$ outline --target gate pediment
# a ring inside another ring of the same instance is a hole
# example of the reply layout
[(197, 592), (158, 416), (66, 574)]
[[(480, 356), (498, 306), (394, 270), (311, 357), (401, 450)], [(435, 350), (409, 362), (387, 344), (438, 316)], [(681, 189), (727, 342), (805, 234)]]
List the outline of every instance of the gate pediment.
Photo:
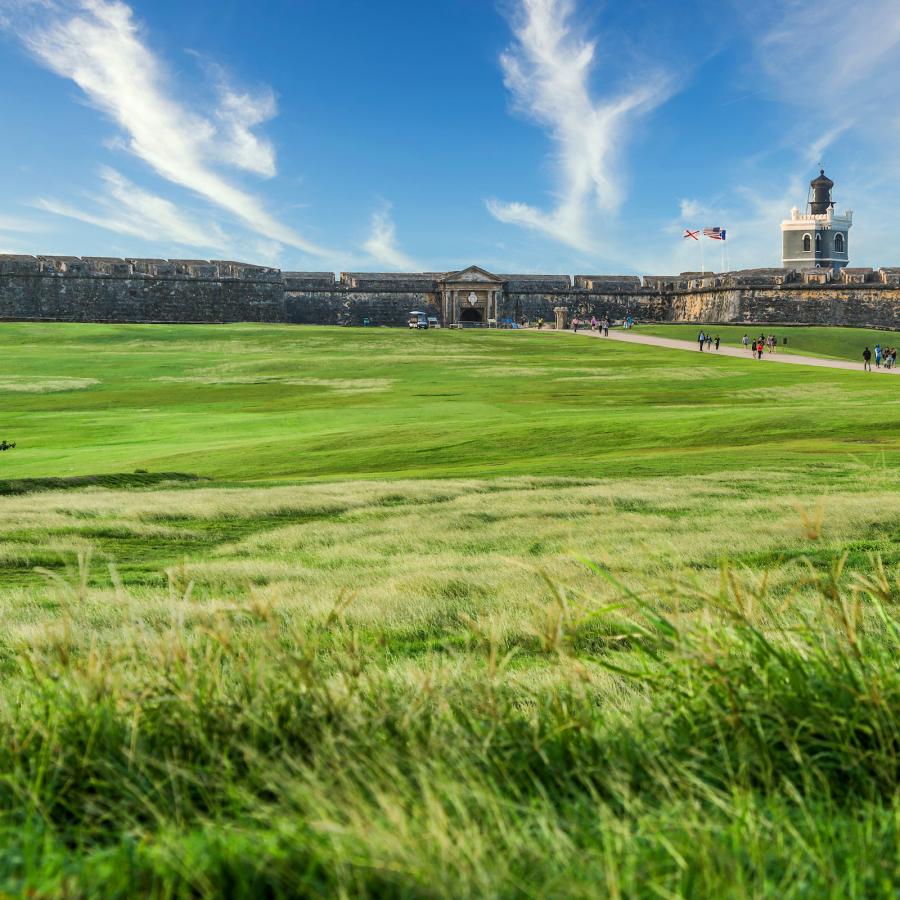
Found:
[(503, 280), (496, 276), (477, 266), (471, 266), (466, 269), (454, 273), (450, 273), (442, 280), (446, 283), (480, 283), (501, 284)]

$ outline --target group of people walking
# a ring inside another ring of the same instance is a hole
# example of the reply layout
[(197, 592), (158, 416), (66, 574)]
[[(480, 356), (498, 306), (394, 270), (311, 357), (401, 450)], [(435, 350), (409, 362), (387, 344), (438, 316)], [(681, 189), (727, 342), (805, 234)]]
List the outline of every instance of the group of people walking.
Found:
[(751, 351), (755, 359), (761, 359), (764, 352), (777, 353), (777, 339), (775, 335), (768, 335), (762, 334), (757, 338), (751, 340), (745, 332), (742, 341), (744, 348)]
[[(599, 332), (608, 337), (611, 323), (608, 315), (601, 321), (596, 318), (596, 316), (592, 316), (590, 320), (590, 328), (592, 332)], [(573, 331), (577, 333), (579, 327), (583, 324), (576, 315), (572, 320)]]
[(699, 348), (702, 353), (705, 347), (708, 352), (714, 346), (716, 351), (718, 351), (720, 346), (720, 338), (718, 334), (713, 338), (711, 334), (701, 330), (698, 337)]
[[(897, 352), (896, 348), (882, 348), (878, 342), (874, 349), (874, 356), (876, 368), (881, 368), (883, 361), (885, 369), (892, 369), (896, 366)], [(864, 365), (864, 370), (871, 371), (873, 354), (867, 345), (863, 353)]]

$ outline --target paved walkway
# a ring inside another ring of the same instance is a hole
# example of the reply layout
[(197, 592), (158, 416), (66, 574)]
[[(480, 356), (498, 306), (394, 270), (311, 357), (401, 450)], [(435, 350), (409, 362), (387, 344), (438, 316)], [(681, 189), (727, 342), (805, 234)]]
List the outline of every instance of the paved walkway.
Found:
[[(718, 352), (713, 348), (703, 351), (704, 355), (738, 357), (752, 362), (793, 364), (858, 371), (863, 371), (863, 363), (860, 350), (860, 362), (853, 362), (789, 354), (780, 351), (774, 354), (766, 352), (761, 360), (754, 360), (750, 352), (741, 348), (729, 347), (722, 344)], [(577, 334), (599, 339), (641, 344), (700, 353), (698, 349), (698, 342), (659, 337), (640, 333), (640, 329), (624, 331), (620, 328), (610, 329), (609, 336), (605, 338), (598, 332), (592, 332), (589, 327), (585, 330), (579, 330)], [(900, 374), (900, 367), (890, 370), (875, 368), (873, 358), (873, 372), (891, 375)]]

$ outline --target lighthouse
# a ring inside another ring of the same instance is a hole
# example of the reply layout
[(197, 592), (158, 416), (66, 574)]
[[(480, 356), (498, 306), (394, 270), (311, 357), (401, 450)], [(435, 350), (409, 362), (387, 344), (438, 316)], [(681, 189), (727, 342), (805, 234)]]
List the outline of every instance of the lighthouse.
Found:
[(802, 214), (796, 206), (791, 211), (791, 218), (782, 222), (783, 267), (787, 269), (818, 268), (842, 269), (849, 264), (849, 231), (852, 226), (853, 214), (849, 209), (840, 215), (836, 213), (832, 195), (834, 183), (821, 169), (818, 177), (811, 181), (806, 211)]

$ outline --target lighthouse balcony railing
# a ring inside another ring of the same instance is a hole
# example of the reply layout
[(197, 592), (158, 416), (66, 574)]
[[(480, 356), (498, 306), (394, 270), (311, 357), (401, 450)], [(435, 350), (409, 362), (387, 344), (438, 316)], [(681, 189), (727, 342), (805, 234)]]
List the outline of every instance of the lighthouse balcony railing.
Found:
[(847, 211), (841, 215), (835, 214), (832, 210), (828, 213), (824, 214), (799, 214), (786, 221), (796, 223), (838, 222), (852, 222), (853, 215), (852, 211)]

